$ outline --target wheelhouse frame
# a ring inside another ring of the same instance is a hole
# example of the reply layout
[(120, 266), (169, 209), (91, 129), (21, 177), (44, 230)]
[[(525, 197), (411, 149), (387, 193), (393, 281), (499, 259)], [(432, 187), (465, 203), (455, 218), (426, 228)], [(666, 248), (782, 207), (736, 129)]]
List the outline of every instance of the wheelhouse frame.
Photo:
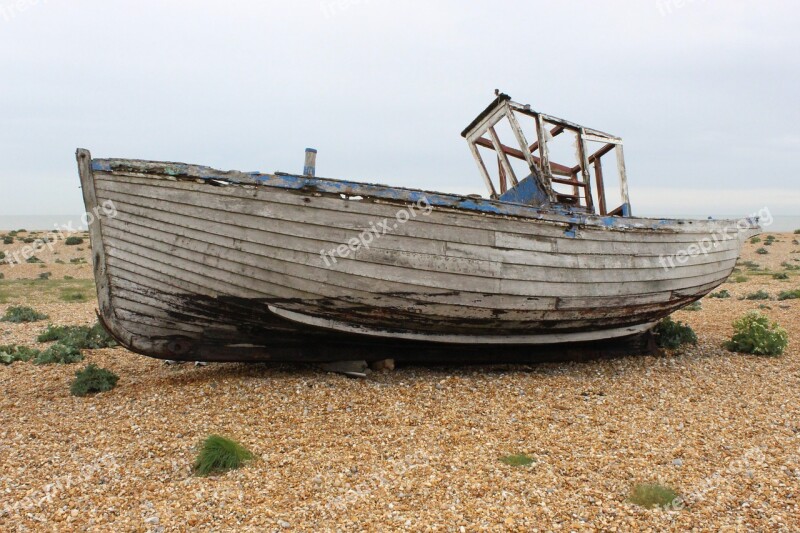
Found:
[[(622, 138), (533, 110), (530, 106), (515, 102), (506, 94), (497, 93), (497, 97), (461, 134), (467, 141), (492, 199), (519, 201), (537, 206), (558, 205), (573, 211), (579, 211), (606, 216), (631, 216)], [(615, 152), (622, 205), (608, 210), (603, 171), (603, 156)], [(565, 132), (573, 133), (576, 139), (575, 162), (571, 165), (551, 161), (548, 142)], [(503, 143), (499, 137), (496, 126), (506, 120), (518, 148)], [(478, 148), (493, 150), (497, 158), (497, 173), (493, 178)], [(518, 115), (533, 118), (535, 141), (531, 143), (523, 130)], [(517, 176), (508, 157), (524, 161), (532, 174), (521, 179)], [(535, 193), (528, 195), (513, 194), (523, 180), (528, 180)], [(571, 192), (554, 190), (554, 184), (571, 186)], [(589, 154), (590, 144), (603, 145)]]

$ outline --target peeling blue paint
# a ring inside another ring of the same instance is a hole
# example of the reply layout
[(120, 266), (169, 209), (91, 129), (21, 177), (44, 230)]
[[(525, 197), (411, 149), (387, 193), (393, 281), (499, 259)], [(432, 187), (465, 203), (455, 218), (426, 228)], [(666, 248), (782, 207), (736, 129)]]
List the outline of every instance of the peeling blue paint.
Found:
[(534, 175), (530, 175), (522, 180), (514, 187), (502, 194), (498, 199), (502, 202), (511, 202), (529, 205), (542, 205), (548, 202), (548, 197), (546, 192), (542, 190)]

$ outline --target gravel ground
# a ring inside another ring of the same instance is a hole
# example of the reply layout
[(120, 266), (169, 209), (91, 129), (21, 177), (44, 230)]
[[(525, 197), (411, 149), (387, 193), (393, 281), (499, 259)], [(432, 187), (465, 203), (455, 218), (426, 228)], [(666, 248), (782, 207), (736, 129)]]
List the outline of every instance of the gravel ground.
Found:
[[(116, 389), (87, 399), (69, 396), (69, 381), (85, 363), (64, 366), (0, 365), (0, 530), (180, 531), (190, 528), (225, 531), (345, 530), (702, 531), (798, 530), (800, 490), (800, 300), (775, 301), (778, 291), (800, 288), (800, 271), (784, 282), (769, 275), (748, 275), (750, 281), (724, 284), (732, 299), (703, 299), (701, 311), (679, 311), (677, 318), (690, 324), (699, 335), (698, 345), (660, 357), (645, 356), (581, 363), (478, 367), (406, 367), (356, 381), (311, 367), (224, 364), (171, 366), (118, 349), (85, 351), (86, 361), (111, 369), (122, 377)], [(29, 303), (58, 324), (91, 324), (94, 320), (94, 301), (67, 303), (58, 298), (63, 276), (91, 280), (91, 266), (52, 263), (89, 252), (58, 244), (55, 251), (38, 255), (46, 265), (0, 266), (0, 315), (11, 304)], [(758, 306), (790, 332), (790, 346), (782, 358), (767, 358), (729, 353), (720, 345), (731, 336), (733, 319)], [(235, 438), (259, 458), (243, 469), (208, 478), (193, 477), (191, 467), (199, 441), (213, 433)], [(692, 504), (682, 511), (645, 510), (626, 501), (633, 485), (654, 481), (673, 487)], [(743, 258), (779, 272), (783, 260), (800, 266), (800, 246), (790, 243), (796, 236), (781, 234), (765, 256), (754, 253), (763, 243), (747, 245)], [(0, 323), (0, 344), (32, 344), (47, 322), (20, 325)], [(503, 465), (500, 456), (524, 452), (536, 460), (528, 467)], [(762, 288), (774, 298), (764, 302), (737, 299)], [(49, 270), (54, 281), (27, 284), (21, 292), (19, 283)]]

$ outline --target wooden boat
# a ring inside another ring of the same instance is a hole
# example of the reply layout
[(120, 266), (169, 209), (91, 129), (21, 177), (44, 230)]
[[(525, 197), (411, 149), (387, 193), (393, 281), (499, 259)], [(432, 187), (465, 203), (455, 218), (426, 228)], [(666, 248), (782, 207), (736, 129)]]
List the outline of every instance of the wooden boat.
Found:
[[(177, 163), (95, 158), (80, 148), (77, 157), (87, 212), (94, 215), (90, 227), (101, 320), (124, 347), (151, 357), (180, 360), (234, 361), (379, 359), (435, 349), (457, 362), (466, 353), (487, 353), (502, 346), (523, 349), (534, 345), (596, 341), (634, 335), (650, 329), (658, 320), (705, 295), (728, 278), (738, 257), (742, 240), (758, 231), (757, 220), (671, 220), (632, 217), (620, 138), (533, 111), (502, 94), (463, 132), (488, 188), (489, 199), (314, 177), (315, 151), (308, 151), (304, 175), (248, 173)], [(615, 152), (622, 206), (607, 210), (602, 156)], [(570, 166), (553, 162), (551, 147), (558, 136), (573, 136), (577, 163)], [(499, 141), (500, 124), (509, 127), (518, 149)], [(489, 150), (498, 161), (497, 175), (490, 174), (482, 153)], [(530, 144), (521, 125), (523, 119), (532, 122), (536, 141)], [(526, 178), (517, 180), (518, 162), (522, 161)]]

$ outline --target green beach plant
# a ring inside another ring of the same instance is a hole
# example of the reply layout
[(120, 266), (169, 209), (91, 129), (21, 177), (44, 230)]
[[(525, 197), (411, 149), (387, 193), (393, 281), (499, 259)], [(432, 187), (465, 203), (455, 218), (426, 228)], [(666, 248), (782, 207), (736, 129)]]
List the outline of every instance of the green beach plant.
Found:
[(40, 353), (37, 350), (23, 346), (11, 345), (4, 345), (0, 347), (0, 363), (8, 365), (18, 361), (28, 361)]
[(43, 343), (57, 341), (62, 344), (73, 347), (79, 350), (84, 349), (99, 349), (113, 347), (117, 345), (116, 341), (111, 337), (99, 322), (91, 326), (63, 326), (49, 325), (37, 338), (37, 342)]
[(765, 255), (769, 253), (767, 249), (762, 247), (756, 250), (756, 253), (760, 255)]
[(734, 334), (731, 340), (726, 343), (725, 347), (731, 351), (760, 355), (775, 356), (781, 355), (788, 344), (788, 332), (775, 322), (770, 323), (769, 318), (757, 311), (751, 311), (734, 322)]
[(71, 236), (65, 239), (65, 245), (70, 246), (74, 246), (79, 245), (84, 243), (84, 242), (83, 238), (79, 237)]
[(48, 319), (47, 315), (37, 312), (33, 308), (25, 306), (12, 306), (7, 309), (5, 315), (0, 320), (0, 322), (21, 323), (28, 323)]
[(709, 294), (709, 298), (724, 299), (730, 298), (731, 296), (728, 290), (723, 289), (723, 290)]
[(38, 354), (33, 361), (35, 365), (64, 364), (70, 364), (82, 361), (83, 357), (79, 349), (73, 346), (60, 343), (56, 343)]
[(675, 323), (670, 317), (666, 317), (657, 324), (653, 330), (657, 345), (663, 348), (675, 349), (684, 344), (697, 344), (697, 339), (696, 335), (690, 326), (679, 321)]
[(781, 301), (795, 299), (800, 299), (800, 289), (796, 289), (798, 290), (794, 290), (782, 291), (778, 296), (778, 300)]
[(70, 390), (72, 395), (81, 397), (111, 390), (115, 387), (119, 379), (119, 376), (108, 370), (99, 367), (94, 364), (90, 364), (85, 368), (77, 372), (75, 380), (71, 383)]
[(759, 290), (759, 291), (749, 294), (740, 299), (755, 301), (756, 300), (770, 300), (770, 294), (763, 290)]

